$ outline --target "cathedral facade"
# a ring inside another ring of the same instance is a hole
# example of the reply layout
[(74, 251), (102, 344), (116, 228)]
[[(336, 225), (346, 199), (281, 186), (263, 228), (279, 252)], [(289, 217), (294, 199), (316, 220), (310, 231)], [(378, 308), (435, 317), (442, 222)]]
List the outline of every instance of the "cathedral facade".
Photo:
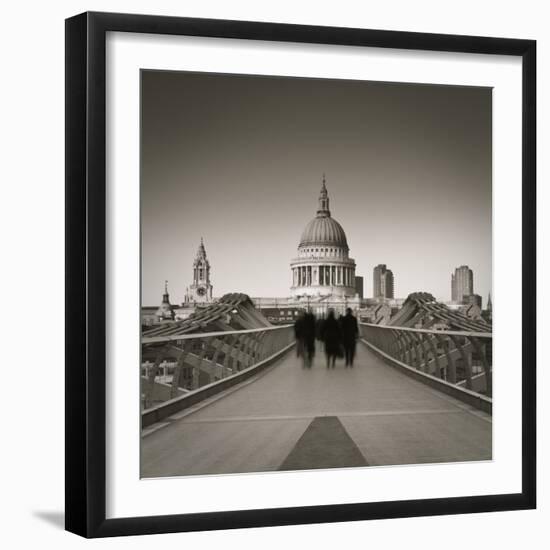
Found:
[(356, 265), (354, 259), (350, 257), (346, 234), (340, 223), (331, 216), (330, 203), (324, 175), (315, 217), (307, 224), (301, 235), (296, 257), (291, 260), (291, 284), (290, 293), (292, 302), (306, 302), (311, 309), (322, 312), (320, 306), (324, 306), (325, 311), (330, 307), (341, 312), (347, 307), (358, 308), (360, 299), (356, 286), (355, 273)]

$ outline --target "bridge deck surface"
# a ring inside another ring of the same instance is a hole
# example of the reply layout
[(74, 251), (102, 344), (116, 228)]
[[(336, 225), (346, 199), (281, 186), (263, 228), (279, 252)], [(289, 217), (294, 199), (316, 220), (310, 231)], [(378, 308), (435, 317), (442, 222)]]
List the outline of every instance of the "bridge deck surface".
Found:
[(289, 353), (271, 368), (253, 379), (222, 394), (191, 411), (183, 411), (144, 432), (141, 449), (142, 477), (149, 477), (342, 467), (491, 460), (492, 438), (492, 422), (491, 417), (404, 375), (386, 364), (363, 345), (359, 343), (354, 367), (346, 369), (341, 360), (334, 369), (326, 369), (323, 353), (318, 349), (312, 369), (304, 369), (294, 352)]

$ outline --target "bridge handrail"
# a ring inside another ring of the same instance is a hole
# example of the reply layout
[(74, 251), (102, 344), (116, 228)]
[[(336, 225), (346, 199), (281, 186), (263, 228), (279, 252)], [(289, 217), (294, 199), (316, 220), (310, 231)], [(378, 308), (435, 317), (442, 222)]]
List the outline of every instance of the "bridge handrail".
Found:
[(393, 330), (430, 334), (434, 334), (454, 336), (485, 338), (492, 338), (492, 332), (479, 332), (461, 331), (429, 329), (420, 329), (411, 327), (407, 327), (387, 325), (382, 325), (363, 322), (358, 323), (363, 326), (373, 327), (378, 329)]
[[(234, 376), (253, 366), (260, 370), (267, 360), (277, 357), (295, 343), (295, 332), (292, 323), (278, 326), (268, 326), (251, 329), (228, 330), (143, 337), (141, 345), (142, 401), (142, 410), (149, 410), (161, 403), (176, 399), (184, 390), (195, 391), (207, 386), (215, 388), (226, 387), (243, 376)], [(161, 366), (168, 356), (172, 363), (167, 370)], [(167, 374), (172, 377), (169, 385), (158, 384), (164, 382)], [(205, 390), (196, 394), (203, 397), (213, 390)], [(184, 402), (189, 404), (192, 400), (188, 399)], [(164, 412), (172, 408), (162, 408)]]
[(147, 337), (142, 337), (141, 342), (143, 344), (150, 344), (170, 341), (179, 340), (184, 340), (215, 337), (220, 336), (226, 336), (235, 334), (239, 334), (243, 335), (246, 334), (280, 330), (294, 326), (289, 324), (287, 325), (280, 325), (269, 327), (263, 327), (251, 329), (247, 329), (227, 331), (220, 331), (201, 333), (203, 332), (195, 333), (190, 333), (161, 336)]
[[(359, 327), (361, 337), (371, 347), (391, 358), (396, 362), (456, 385), (465, 381), (466, 389), (485, 393), (488, 397), (492, 396), (492, 332), (487, 332), (423, 329), (390, 325), (381, 325), (360, 322)], [(475, 377), (477, 367), (484, 371), (482, 377)]]

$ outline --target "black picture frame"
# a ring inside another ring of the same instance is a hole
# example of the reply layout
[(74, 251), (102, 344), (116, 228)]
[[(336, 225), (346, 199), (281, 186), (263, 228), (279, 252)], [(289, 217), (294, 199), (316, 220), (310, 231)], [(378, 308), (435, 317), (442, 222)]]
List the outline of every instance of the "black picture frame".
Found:
[[(107, 13), (85, 13), (66, 19), (66, 529), (81, 536), (97, 537), (331, 522), (528, 509), (536, 507), (536, 128), (536, 41), (528, 40), (280, 24)], [(522, 130), (522, 277), (522, 489), (521, 493), (385, 502), (301, 507), (106, 519), (106, 373), (105, 368), (106, 332), (106, 211), (106, 109), (106, 33), (110, 31), (308, 43), (519, 56), (522, 60), (523, 111)]]

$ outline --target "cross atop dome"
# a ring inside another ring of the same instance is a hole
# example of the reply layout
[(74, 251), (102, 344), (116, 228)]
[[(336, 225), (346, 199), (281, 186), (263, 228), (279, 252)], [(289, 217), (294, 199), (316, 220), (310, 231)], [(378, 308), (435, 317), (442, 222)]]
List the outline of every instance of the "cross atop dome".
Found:
[(326, 186), (326, 178), (323, 172), (322, 185), (318, 201), (317, 217), (330, 217), (331, 215), (329, 208), (329, 201), (328, 194)]

